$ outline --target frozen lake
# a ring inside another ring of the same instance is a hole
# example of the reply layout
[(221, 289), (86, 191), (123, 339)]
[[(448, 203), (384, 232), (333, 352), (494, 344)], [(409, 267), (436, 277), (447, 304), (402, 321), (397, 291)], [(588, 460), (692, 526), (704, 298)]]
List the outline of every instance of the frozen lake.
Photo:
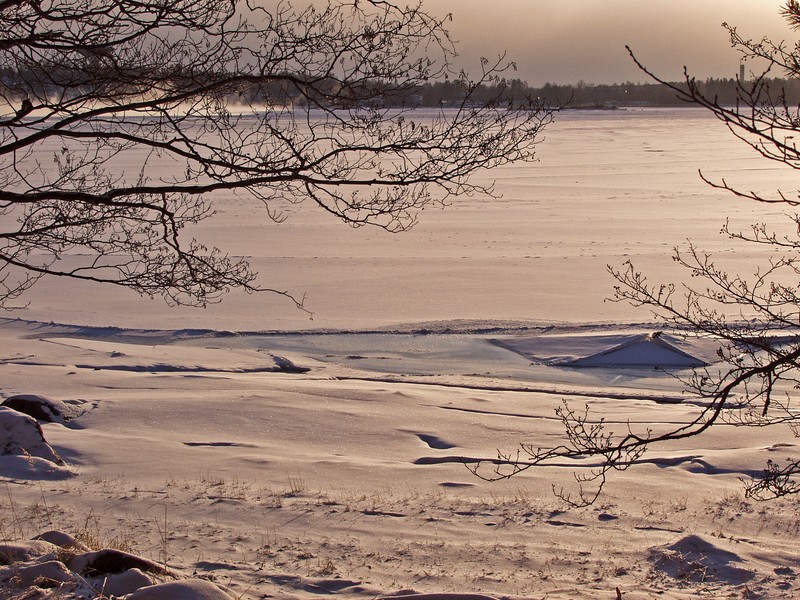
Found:
[(307, 203), (292, 207), (287, 223), (275, 224), (248, 199), (221, 195), (219, 217), (208, 221), (196, 232), (201, 241), (221, 247), (232, 254), (249, 256), (261, 276), (260, 284), (307, 296), (307, 307), (315, 313), (312, 321), (283, 298), (230, 294), (221, 305), (205, 309), (175, 309), (124, 291), (54, 280), (42, 282), (29, 296), (30, 306), (14, 315), (27, 319), (73, 323), (166, 328), (196, 327), (237, 330), (359, 329), (398, 324), (463, 319), (488, 321), (523, 320), (538, 323), (644, 322), (650, 314), (606, 301), (614, 287), (605, 267), (631, 259), (658, 280), (677, 280), (684, 276), (670, 258), (672, 248), (689, 238), (743, 267), (754, 258), (718, 233), (726, 216), (743, 225), (773, 217), (779, 211), (730, 197), (705, 185), (697, 175), (698, 168), (714, 180), (723, 177), (741, 188), (763, 190), (790, 180), (792, 172), (758, 158), (705, 112), (693, 109), (634, 109), (614, 111), (569, 111), (559, 115), (540, 146), (540, 163), (499, 169), (485, 175), (496, 180), (501, 199), (463, 198), (444, 210), (425, 210), (413, 231), (393, 235), (370, 227), (354, 230)]

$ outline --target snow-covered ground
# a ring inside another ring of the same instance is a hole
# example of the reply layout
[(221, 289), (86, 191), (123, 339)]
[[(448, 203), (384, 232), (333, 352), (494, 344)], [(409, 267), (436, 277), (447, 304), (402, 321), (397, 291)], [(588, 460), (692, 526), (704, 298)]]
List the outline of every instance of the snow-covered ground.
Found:
[[(62, 598), (102, 588), (104, 577), (88, 570), (85, 548), (65, 575), (50, 558), (64, 557), (41, 541), (35, 549), (19, 542), (54, 528), (95, 546), (119, 548), (160, 565), (179, 577), (210, 580), (236, 598), (378, 597), (393, 594), (447, 593), (534, 598), (597, 598), (792, 597), (800, 592), (797, 540), (800, 512), (795, 501), (758, 504), (742, 498), (740, 477), (756, 474), (767, 461), (797, 456), (796, 440), (788, 429), (745, 430), (722, 426), (701, 437), (653, 449), (633, 468), (614, 475), (595, 506), (570, 510), (553, 496), (552, 485), (570, 487), (583, 465), (560, 464), (528, 471), (509, 481), (483, 482), (463, 465), (513, 451), (521, 441), (539, 447), (558, 444), (563, 430), (554, 410), (565, 401), (616, 428), (666, 428), (695, 416), (701, 403), (684, 393), (677, 379), (653, 368), (655, 362), (677, 370), (688, 357), (712, 362), (714, 342), (671, 338), (643, 311), (607, 301), (613, 285), (604, 268), (631, 259), (658, 280), (683, 278), (670, 258), (671, 247), (691, 238), (738, 268), (749, 268), (760, 256), (717, 235), (724, 215), (743, 224), (776, 216), (712, 190), (698, 180), (696, 169), (752, 190), (791, 182), (789, 174), (748, 154), (707, 116), (692, 109), (566, 113), (548, 133), (539, 164), (494, 172), (502, 200), (465, 199), (444, 211), (425, 211), (417, 228), (398, 236), (337, 224), (309, 206), (300, 206), (286, 224), (259, 223), (246, 199), (224, 198), (222, 215), (196, 232), (205, 240), (251, 257), (267, 285), (307, 295), (313, 321), (277, 297), (234, 295), (206, 310), (173, 309), (106, 288), (45, 281), (30, 293), (30, 305), (0, 322), (0, 397), (36, 394), (59, 401), (69, 417), (41, 425), (44, 437), (62, 464), (12, 460), (0, 463), (0, 533), (18, 560), (0, 573), (0, 598), (21, 598), (37, 574), (56, 581), (42, 597)], [(0, 434), (22, 427), (1, 409)], [(117, 596), (142, 579), (113, 580)], [(188, 590), (166, 589), (160, 597), (191, 597)]]

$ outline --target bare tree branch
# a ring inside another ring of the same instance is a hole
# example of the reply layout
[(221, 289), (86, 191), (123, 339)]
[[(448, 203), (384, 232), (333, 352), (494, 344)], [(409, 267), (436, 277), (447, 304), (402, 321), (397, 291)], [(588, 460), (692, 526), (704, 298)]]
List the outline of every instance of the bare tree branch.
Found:
[[(462, 195), (494, 193), (491, 187), (473, 182), (475, 172), (516, 161), (534, 161), (537, 139), (554, 112), (531, 102), (521, 105), (474, 101), (476, 88), (495, 82), (510, 64), (487, 61), (474, 81), (450, 66), (456, 51), (445, 26), (449, 16), (435, 17), (418, 5), (407, 6), (384, 1), (336, 2), (300, 10), (283, 1), (272, 10), (241, 0), (122, 0), (104, 3), (93, 0), (10, 0), (0, 3), (0, 231), (0, 307), (9, 308), (43, 275), (70, 277), (124, 286), (146, 295), (161, 295), (171, 303), (199, 305), (217, 301), (226, 290), (277, 291), (260, 285), (246, 261), (182, 236), (185, 228), (212, 217), (226, 194), (246, 194), (260, 201), (269, 217), (280, 221), (280, 203), (310, 201), (352, 226), (371, 225), (398, 232), (414, 225), (418, 209)], [(446, 77), (458, 79), (464, 93), (460, 106), (421, 116), (409, 108), (384, 108), (384, 99), (408, 94), (430, 80)], [(303, 301), (278, 290), (301, 306)]]
[[(690, 273), (693, 287), (650, 282), (632, 263), (607, 268), (617, 283), (613, 299), (652, 310), (674, 330), (711, 337), (720, 341), (718, 365), (693, 372), (684, 383), (702, 408), (684, 424), (655, 432), (647, 426), (640, 430), (629, 424), (626, 433), (609, 432), (602, 417), (591, 416), (588, 408), (580, 414), (566, 404), (557, 411), (565, 428), (564, 444), (550, 449), (521, 444), (516, 454), (501, 454), (488, 472), (478, 464), (469, 467), (480, 476), (490, 479), (511, 477), (534, 466), (570, 463), (583, 465), (576, 474), (577, 493), (558, 488), (555, 493), (571, 504), (583, 505), (596, 501), (611, 470), (624, 470), (641, 461), (646, 450), (658, 445), (700, 435), (721, 423), (738, 427), (791, 427), (797, 435), (800, 424), (800, 412), (793, 402), (800, 380), (800, 215), (788, 216), (794, 234), (778, 234), (765, 223), (754, 223), (748, 231), (733, 230), (727, 221), (720, 231), (733, 240), (769, 248), (772, 256), (751, 273), (729, 272), (713, 257), (689, 242), (685, 248), (675, 248), (673, 259)], [(699, 84), (686, 72), (682, 83), (669, 83), (652, 73), (631, 54), (634, 61), (648, 76), (671, 89), (683, 101), (709, 110), (736, 137), (766, 159), (800, 170), (800, 153), (793, 139), (800, 134), (800, 107), (788, 105), (782, 89), (770, 89), (769, 71), (779, 69), (794, 77), (800, 76), (800, 46), (763, 40), (742, 39), (734, 28), (725, 25), (744, 59), (758, 58), (767, 62), (763, 72), (737, 82), (738, 101), (733, 106), (720, 104), (717, 98), (705, 96)], [(789, 460), (784, 466), (770, 461), (761, 476), (745, 481), (746, 493), (753, 498), (764, 499), (800, 493), (800, 461)], [(756, 202), (794, 207), (800, 204), (800, 192), (779, 190), (770, 196), (757, 191), (741, 190), (723, 180), (714, 183), (701, 174), (701, 178), (713, 187)], [(793, 0), (786, 3), (782, 11), (792, 29), (800, 28), (800, 4)]]

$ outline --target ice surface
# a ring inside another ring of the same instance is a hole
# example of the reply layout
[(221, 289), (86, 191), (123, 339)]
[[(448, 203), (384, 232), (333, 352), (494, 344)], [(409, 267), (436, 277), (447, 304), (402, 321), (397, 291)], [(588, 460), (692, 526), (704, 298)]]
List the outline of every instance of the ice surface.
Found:
[(44, 281), (27, 298), (31, 305), (15, 314), (25, 319), (86, 325), (176, 329), (191, 328), (242, 331), (315, 329), (358, 329), (435, 320), (527, 320), (537, 322), (642, 322), (650, 316), (624, 304), (606, 302), (614, 286), (605, 266), (621, 266), (628, 258), (651, 275), (651, 281), (679, 281), (686, 276), (670, 258), (672, 248), (690, 238), (705, 250), (724, 253), (725, 261), (749, 266), (755, 258), (768, 256), (768, 248), (742, 248), (718, 233), (724, 218), (730, 216), (734, 227), (773, 217), (769, 210), (710, 188), (696, 175), (699, 168), (711, 179), (722, 177), (745, 189), (772, 189), (791, 182), (792, 173), (755, 156), (704, 113), (687, 108), (591, 112), (569, 111), (560, 115), (540, 147), (541, 161), (532, 165), (503, 168), (484, 175), (495, 180), (500, 199), (458, 198), (445, 210), (423, 210), (418, 227), (397, 236), (370, 228), (351, 229), (308, 203), (292, 208), (287, 223), (272, 224), (257, 203), (245, 196), (220, 195), (217, 218), (204, 222), (194, 231), (202, 241), (251, 258), (263, 285), (307, 295), (307, 307), (315, 313), (313, 321), (285, 300), (267, 295), (232, 294), (223, 304), (205, 309), (174, 309), (120, 290), (56, 280)]

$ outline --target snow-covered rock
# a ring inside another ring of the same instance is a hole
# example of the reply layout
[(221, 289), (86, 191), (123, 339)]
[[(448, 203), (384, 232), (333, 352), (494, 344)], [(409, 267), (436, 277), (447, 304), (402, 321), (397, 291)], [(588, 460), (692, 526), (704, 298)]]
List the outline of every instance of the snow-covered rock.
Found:
[(70, 421), (80, 416), (81, 412), (78, 408), (60, 400), (53, 399), (33, 394), (22, 394), (12, 396), (3, 401), (0, 405), (7, 407), (28, 415), (41, 422), (50, 423), (58, 423), (65, 425)]
[(167, 572), (162, 566), (155, 562), (120, 550), (112, 549), (104, 549), (96, 551), (84, 553), (73, 557), (67, 564), (74, 571), (86, 575), (93, 576), (97, 574), (108, 574), (121, 573), (134, 568), (153, 573), (166, 574)]
[(57, 546), (48, 542), (40, 540), (35, 540), (31, 541), (27, 541), (9, 542), (0, 544), (0, 564), (7, 565), (22, 562), (28, 562), (42, 557), (55, 558), (58, 548)]
[(46, 562), (16, 567), (14, 570), (20, 586), (28, 587), (35, 586), (43, 588), (55, 587), (72, 580), (73, 575), (62, 562), (56, 560), (46, 561)]
[(61, 548), (79, 553), (89, 552), (90, 548), (70, 534), (60, 531), (54, 530), (50, 530), (37, 535), (33, 540), (42, 540), (55, 545)]
[(0, 406), (0, 455), (23, 456), (38, 457), (58, 465), (63, 465), (64, 461), (60, 457), (46, 441), (39, 423), (32, 417), (7, 407)]
[(145, 587), (151, 586), (155, 583), (150, 577), (137, 568), (133, 568), (121, 573), (109, 575), (103, 578), (96, 586), (105, 596), (112, 597), (119, 597), (134, 592), (139, 589)]

